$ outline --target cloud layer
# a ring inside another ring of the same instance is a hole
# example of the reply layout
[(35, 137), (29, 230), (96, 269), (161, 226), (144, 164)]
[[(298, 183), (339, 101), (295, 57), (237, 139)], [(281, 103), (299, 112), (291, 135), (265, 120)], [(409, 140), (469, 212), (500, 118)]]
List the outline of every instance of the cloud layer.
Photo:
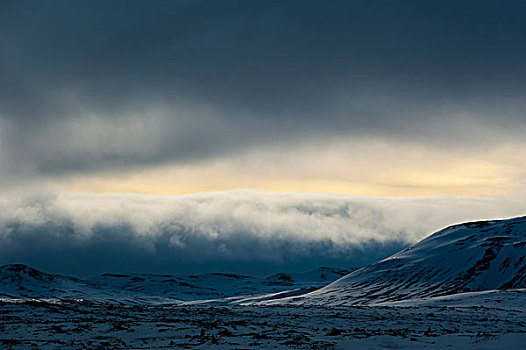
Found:
[(262, 274), (280, 270), (304, 270), (322, 265), (359, 266), (381, 259), (447, 225), (467, 220), (519, 215), (524, 202), (489, 199), (440, 197), (433, 198), (394, 199), (312, 194), (271, 194), (249, 190), (181, 196), (122, 195), (35, 195), (16, 197), (4, 196), (0, 205), (0, 264), (21, 262), (57, 272), (87, 275), (102, 272), (169, 272), (173, 273), (215, 271), (225, 270), (245, 273)]
[[(212, 269), (262, 273), (284, 268), (302, 269), (323, 264), (350, 266), (374, 261), (446, 225), (465, 220), (517, 215), (524, 204), (526, 168), (522, 159), (526, 151), (526, 3), (482, 1), (333, 1), (154, 1), (147, 3), (131, 0), (75, 2), (58, 0), (53, 2), (21, 1), (0, 3), (0, 263), (20, 261), (55, 271), (88, 274), (103, 271), (203, 271)], [(488, 199), (445, 197), (394, 199), (321, 195), (264, 194), (257, 192), (234, 192), (181, 196), (105, 195), (72, 195), (67, 191), (108, 192), (184, 193), (243, 187), (285, 191), (341, 192), (376, 195), (461, 194), (514, 197)], [(57, 195), (7, 195), (48, 186), (63, 192)]]
[(4, 52), (0, 57), (0, 169), (3, 182), (30, 176), (55, 176), (65, 173), (143, 167), (169, 162), (183, 163), (223, 156), (276, 144), (286, 146), (318, 140), (377, 137), (395, 142), (407, 142), (434, 147), (466, 148), (474, 150), (510, 141), (524, 147), (526, 125), (523, 92), (526, 88), (525, 6), (523, 2), (445, 1), (433, 3), (410, 1), (395, 4), (390, 1), (355, 2), (293, 1), (150, 2), (147, 6), (138, 1), (43, 2), (21, 1), (0, 4), (0, 43)]

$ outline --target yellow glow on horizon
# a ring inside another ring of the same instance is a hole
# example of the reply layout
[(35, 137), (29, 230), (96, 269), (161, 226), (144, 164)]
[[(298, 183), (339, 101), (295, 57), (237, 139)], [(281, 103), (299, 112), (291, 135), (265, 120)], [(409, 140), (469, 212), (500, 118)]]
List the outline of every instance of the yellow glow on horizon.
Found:
[(68, 191), (97, 193), (124, 192), (159, 194), (186, 194), (247, 188), (273, 192), (310, 192), (352, 194), (357, 195), (406, 197), (411, 196), (440, 195), (492, 196), (512, 193), (524, 180), (526, 172), (520, 159), (526, 159), (526, 150), (504, 147), (483, 155), (455, 154), (381, 144), (355, 145), (350, 146), (338, 144), (321, 150), (308, 148), (292, 153), (266, 152), (251, 153), (237, 158), (227, 158), (190, 165), (170, 165), (116, 175), (81, 177), (71, 179), (67, 187)]

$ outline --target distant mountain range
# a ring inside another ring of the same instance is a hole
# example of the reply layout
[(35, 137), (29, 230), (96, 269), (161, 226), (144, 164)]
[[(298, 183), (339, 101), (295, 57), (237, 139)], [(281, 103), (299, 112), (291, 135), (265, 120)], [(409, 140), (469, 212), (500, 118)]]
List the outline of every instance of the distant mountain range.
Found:
[(0, 298), (43, 299), (61, 299), (84, 300), (99, 302), (111, 302), (123, 304), (146, 303), (178, 303), (182, 302), (220, 300), (226, 297), (231, 304), (239, 296), (254, 298), (261, 296), (270, 297), (277, 293), (293, 290), (295, 295), (309, 292), (324, 286), (333, 281), (348, 274), (351, 270), (325, 267), (302, 273), (278, 273), (264, 278), (235, 274), (223, 273), (215, 273), (183, 276), (148, 274), (104, 274), (91, 278), (85, 279), (45, 273), (25, 265), (13, 264), (0, 267)]
[(449, 297), (461, 295), (467, 296), (482, 295), (469, 292), (484, 292), (484, 298), (504, 291), (524, 294), (522, 288), (526, 288), (526, 217), (505, 220), (472, 222), (451, 226), (433, 234), (415, 245), (379, 262), (354, 271), (335, 268), (323, 268), (303, 273), (281, 273), (262, 278), (237, 274), (217, 273), (184, 276), (139, 274), (105, 274), (86, 279), (48, 274), (24, 265), (6, 265), (0, 268), (0, 298), (23, 299), (69, 299), (126, 304), (231, 303), (278, 303), (337, 306), (406, 303), (422, 303), (426, 300), (445, 300)]

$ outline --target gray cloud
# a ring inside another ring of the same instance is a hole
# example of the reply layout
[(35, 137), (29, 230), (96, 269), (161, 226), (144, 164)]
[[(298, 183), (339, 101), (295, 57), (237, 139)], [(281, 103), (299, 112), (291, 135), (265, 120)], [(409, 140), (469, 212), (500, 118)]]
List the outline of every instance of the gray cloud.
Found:
[(73, 171), (111, 169), (172, 161), (190, 161), (277, 143), (294, 143), (316, 138), (377, 136), (394, 139), (408, 139), (424, 145), (475, 147), (511, 140), (522, 141), (526, 133), (525, 106), (522, 96), (526, 87), (525, 6), (522, 2), (469, 1), (465, 2), (375, 1), (370, 2), (274, 1), (250, 2), (238, 1), (205, 2), (201, 1), (144, 2), (127, 1), (53, 2), (20, 1), (0, 4), (0, 76), (0, 158), (4, 175), (51, 174)]
[(180, 196), (127, 195), (47, 195), (3, 196), (0, 205), (0, 264), (19, 262), (58, 272), (77, 274), (92, 274), (104, 271), (127, 272), (169, 272), (176, 273), (227, 270), (233, 272), (260, 274), (281, 270), (304, 270), (322, 265), (334, 265), (346, 267), (364, 265), (385, 257), (447, 225), (469, 220), (512, 216), (522, 214), (517, 208), (524, 207), (524, 202), (494, 199), (441, 197), (393, 199), (335, 195), (276, 194), (248, 191), (234, 191)]

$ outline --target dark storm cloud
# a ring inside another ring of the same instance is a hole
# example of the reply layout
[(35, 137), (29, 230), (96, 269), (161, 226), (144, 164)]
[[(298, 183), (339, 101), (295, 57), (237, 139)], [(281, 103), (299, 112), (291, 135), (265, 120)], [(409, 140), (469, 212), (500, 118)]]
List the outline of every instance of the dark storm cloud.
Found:
[(523, 96), (526, 86), (526, 7), (523, 2), (465, 1), (461, 2), (393, 1), (169, 1), (163, 2), (107, 1), (57, 1), (53, 2), (21, 1), (0, 4), (0, 159), (10, 171), (45, 172), (107, 168), (168, 161), (198, 159), (277, 142), (299, 142), (310, 137), (371, 136), (396, 138), (410, 137), (417, 142), (435, 144), (482, 142), (523, 137), (526, 121)]

